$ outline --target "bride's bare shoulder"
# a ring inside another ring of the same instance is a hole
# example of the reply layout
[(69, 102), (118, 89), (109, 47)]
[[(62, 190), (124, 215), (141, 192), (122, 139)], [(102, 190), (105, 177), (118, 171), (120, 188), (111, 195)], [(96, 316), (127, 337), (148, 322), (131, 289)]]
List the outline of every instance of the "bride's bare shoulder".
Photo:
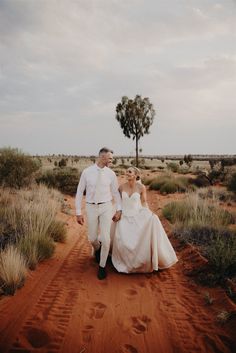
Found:
[(119, 190), (120, 192), (124, 191), (125, 187), (127, 183), (122, 183), (121, 185), (120, 183)]
[(141, 194), (144, 190), (146, 190), (146, 189), (145, 185), (139, 182), (136, 183), (137, 188)]

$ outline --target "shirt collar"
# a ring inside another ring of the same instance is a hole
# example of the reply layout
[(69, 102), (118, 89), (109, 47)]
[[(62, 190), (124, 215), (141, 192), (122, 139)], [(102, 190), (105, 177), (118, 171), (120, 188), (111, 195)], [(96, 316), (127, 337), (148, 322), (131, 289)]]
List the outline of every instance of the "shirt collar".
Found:
[(96, 162), (95, 165), (95, 166), (97, 170), (105, 170), (107, 167), (106, 166), (102, 168), (100, 168), (97, 164)]

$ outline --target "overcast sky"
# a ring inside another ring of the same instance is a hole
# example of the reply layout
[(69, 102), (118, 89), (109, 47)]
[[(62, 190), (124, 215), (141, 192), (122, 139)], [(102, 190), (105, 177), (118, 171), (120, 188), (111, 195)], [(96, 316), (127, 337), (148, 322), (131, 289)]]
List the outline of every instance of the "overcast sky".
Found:
[(134, 142), (124, 136), (115, 116), (115, 109), (123, 94), (133, 99), (136, 94), (150, 98), (156, 111), (154, 122), (150, 129), (150, 134), (141, 139), (140, 144), (144, 154), (183, 154), (187, 153), (214, 154), (235, 153), (236, 127), (236, 0), (216, 1), (208, 0), (42, 0), (0, 0), (0, 147), (7, 146), (17, 147), (30, 154), (96, 154), (100, 147), (105, 146), (113, 148), (116, 154), (134, 154)]

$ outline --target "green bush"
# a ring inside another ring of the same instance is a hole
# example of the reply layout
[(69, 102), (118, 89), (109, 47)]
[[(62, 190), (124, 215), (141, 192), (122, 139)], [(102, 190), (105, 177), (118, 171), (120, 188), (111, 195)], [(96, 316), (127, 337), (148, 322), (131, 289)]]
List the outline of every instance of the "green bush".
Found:
[(45, 184), (49, 187), (55, 188), (66, 194), (73, 195), (75, 195), (77, 188), (80, 176), (80, 172), (78, 172), (78, 170), (74, 168), (67, 167), (62, 169), (57, 169), (57, 168), (52, 171), (47, 171), (45, 172), (36, 179), (37, 183), (41, 183)]
[(66, 167), (67, 163), (67, 159), (63, 158), (58, 162), (58, 166), (61, 168)]
[(230, 237), (229, 233), (227, 236), (223, 235), (223, 237), (219, 232), (217, 235), (208, 247), (205, 247), (204, 252), (205, 255), (209, 261), (209, 264), (214, 272), (218, 274), (220, 280), (225, 277), (231, 277), (236, 275), (236, 234), (232, 232)]
[(9, 148), (2, 148), (0, 151), (0, 184), (4, 186), (15, 188), (20, 188), (28, 185), (32, 182), (34, 174), (38, 170), (40, 166), (39, 162), (35, 161), (29, 156), (17, 149)]
[(167, 163), (167, 168), (171, 170), (173, 172), (178, 172), (179, 170), (179, 165), (178, 164), (174, 162), (169, 162), (171, 163)]
[(153, 179), (154, 178), (143, 177), (142, 179), (142, 183), (145, 185), (150, 185), (152, 183)]
[(233, 173), (227, 185), (228, 190), (233, 192), (236, 193), (236, 173)]
[(198, 187), (207, 187), (211, 185), (211, 181), (206, 175), (202, 174), (200, 175), (199, 175), (194, 179), (192, 179), (192, 183)]
[(160, 187), (160, 192), (161, 194), (168, 193), (166, 194), (174, 193), (178, 191), (178, 185), (172, 180), (170, 180), (166, 182)]
[(156, 178), (151, 181), (150, 185), (150, 189), (153, 190), (160, 190), (161, 194), (167, 193), (184, 192), (188, 190), (192, 190), (194, 188), (191, 184), (189, 179), (185, 177), (177, 177), (177, 178), (171, 175), (164, 175)]

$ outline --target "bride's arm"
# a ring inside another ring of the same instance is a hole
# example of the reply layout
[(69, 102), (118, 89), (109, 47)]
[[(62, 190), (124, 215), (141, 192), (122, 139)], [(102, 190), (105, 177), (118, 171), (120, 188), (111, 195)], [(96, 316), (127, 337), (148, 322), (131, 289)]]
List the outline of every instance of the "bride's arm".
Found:
[(141, 202), (143, 207), (149, 208), (148, 205), (147, 200), (147, 196), (146, 189), (145, 185), (142, 185), (141, 196)]

